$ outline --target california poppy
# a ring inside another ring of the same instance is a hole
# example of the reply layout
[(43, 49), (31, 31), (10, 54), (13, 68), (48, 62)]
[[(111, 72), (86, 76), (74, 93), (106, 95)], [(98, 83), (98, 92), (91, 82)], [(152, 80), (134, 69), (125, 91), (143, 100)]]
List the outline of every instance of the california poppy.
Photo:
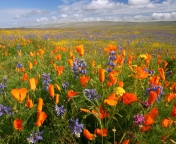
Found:
[(145, 114), (144, 119), (145, 120), (144, 124), (147, 125), (151, 125), (155, 123), (153, 122), (155, 122), (153, 117), (149, 114)]
[(176, 93), (170, 93), (165, 95), (165, 99), (168, 103), (169, 102), (173, 99), (176, 98)]
[(36, 87), (38, 83), (38, 80), (34, 78), (31, 78), (29, 79), (30, 89), (35, 91)]
[(168, 118), (164, 118), (161, 123), (161, 125), (165, 128), (169, 127), (173, 122), (174, 121)]
[(125, 104), (129, 104), (133, 102), (137, 101), (137, 96), (136, 95), (132, 93), (126, 93), (128, 92), (124, 93), (122, 96), (124, 105)]
[(119, 87), (123, 88), (124, 84), (124, 82), (120, 80), (119, 82), (118, 80), (118, 85)]
[(29, 95), (27, 101), (25, 104), (25, 106), (29, 108), (33, 108), (34, 105), (32, 99), (29, 98)]
[(150, 75), (143, 69), (145, 68), (140, 67), (136, 67), (136, 78), (140, 79), (144, 79), (148, 77)]
[(80, 77), (80, 84), (84, 87), (86, 87), (87, 83), (89, 82), (90, 78), (91, 77), (83, 75), (81, 76)]
[(83, 133), (83, 137), (84, 136), (89, 140), (93, 140), (94, 136), (94, 135), (90, 133), (87, 129), (84, 129)]
[(38, 52), (41, 56), (42, 55), (44, 54), (44, 50), (40, 49), (39, 48)]
[(56, 94), (55, 97), (55, 104), (58, 104), (59, 102), (59, 94)]
[(107, 129), (103, 128), (102, 129), (96, 128), (94, 131), (95, 134), (98, 135), (105, 137), (107, 136), (107, 131), (108, 133)]
[(56, 66), (56, 70), (59, 77), (63, 72), (64, 68), (64, 67), (65, 66)]
[(72, 98), (78, 95), (78, 92), (74, 92), (73, 90), (69, 90), (67, 93), (67, 98)]
[(16, 130), (21, 131), (23, 127), (22, 125), (23, 121), (20, 119), (16, 119), (13, 121), (13, 125)]
[(90, 113), (90, 111), (88, 109), (80, 108), (80, 111), (82, 111), (86, 113)]
[(173, 108), (170, 114), (171, 117), (176, 117), (176, 103), (175, 103)]
[(43, 103), (43, 99), (41, 98), (38, 99), (37, 110), (38, 112), (42, 111)]
[(154, 103), (157, 97), (157, 93), (154, 91), (150, 91), (148, 99), (148, 103), (151, 105)]
[(99, 112), (95, 111), (97, 110), (92, 110), (92, 113), (97, 117), (101, 119), (103, 119), (109, 116), (109, 112), (108, 114), (107, 111), (104, 111), (102, 106), (99, 107)]
[(91, 60), (91, 67), (94, 68), (95, 66), (95, 61), (93, 60)]
[(48, 88), (49, 94), (51, 98), (54, 98), (54, 93), (55, 95), (54, 90), (54, 85), (53, 84), (49, 84)]
[(80, 46), (76, 46), (76, 49), (80, 56), (83, 56), (84, 54), (84, 49), (83, 45), (78, 45)]
[(73, 65), (73, 60), (72, 59), (68, 59), (67, 61), (70, 67), (74, 66)]
[(104, 82), (105, 78), (105, 69), (102, 69), (102, 67), (99, 71), (99, 78), (100, 82)]
[(115, 106), (117, 104), (117, 100), (118, 100), (115, 93), (113, 93), (109, 95), (104, 101), (105, 105), (106, 103), (111, 106)]
[(131, 139), (127, 139), (123, 141), (122, 144), (129, 144), (130, 140)]
[(42, 112), (38, 112), (37, 116), (36, 125), (38, 127), (40, 127), (43, 123), (47, 117), (46, 113), (41, 111)]
[(12, 89), (10, 93), (11, 93), (15, 100), (21, 103), (22, 103), (26, 96), (27, 92), (28, 92), (26, 88), (22, 88), (20, 89)]
[(54, 84), (57, 90), (60, 91), (61, 90), (60, 86), (56, 83), (57, 84)]
[(22, 80), (25, 81), (28, 79), (28, 75), (27, 72), (25, 72), (22, 77)]
[(28, 67), (30, 71), (33, 67), (33, 64), (30, 62), (28, 62)]
[(160, 75), (160, 78), (163, 80), (165, 80), (165, 76), (163, 68), (158, 68), (158, 71)]
[(122, 56), (125, 57), (126, 53), (126, 52), (123, 48), (122, 52)]
[(143, 125), (145, 126), (141, 126), (140, 129), (141, 132), (145, 132), (150, 130), (151, 128), (151, 126), (147, 125)]

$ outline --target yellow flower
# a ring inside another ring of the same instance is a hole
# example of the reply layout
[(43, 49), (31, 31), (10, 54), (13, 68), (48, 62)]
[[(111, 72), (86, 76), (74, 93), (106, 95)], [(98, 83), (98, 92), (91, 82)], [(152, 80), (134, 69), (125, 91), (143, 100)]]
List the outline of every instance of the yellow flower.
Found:
[(121, 87), (118, 87), (114, 88), (114, 93), (117, 95), (122, 96), (125, 92), (125, 90)]
[(140, 54), (139, 57), (141, 59), (146, 59), (147, 58), (146, 54)]

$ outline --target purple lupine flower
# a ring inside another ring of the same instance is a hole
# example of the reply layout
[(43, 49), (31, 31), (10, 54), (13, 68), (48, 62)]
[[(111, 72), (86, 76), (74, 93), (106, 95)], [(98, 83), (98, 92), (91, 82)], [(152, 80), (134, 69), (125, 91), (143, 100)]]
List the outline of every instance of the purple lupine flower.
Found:
[(154, 70), (147, 70), (145, 67), (144, 70), (145, 71), (149, 74), (151, 75), (156, 73), (155, 72)]
[(81, 74), (86, 74), (87, 72), (86, 68), (87, 64), (83, 59), (79, 60), (80, 59), (76, 58), (73, 63), (72, 70), (76, 78), (78, 78), (78, 75)]
[(78, 138), (79, 138), (81, 133), (82, 133), (83, 125), (84, 124), (79, 124), (79, 119), (78, 117), (75, 121), (72, 119), (70, 119), (71, 125), (69, 127), (71, 128), (72, 134), (73, 134)]
[(66, 109), (64, 109), (64, 105), (63, 105), (59, 107), (56, 105), (55, 106), (55, 110), (53, 111), (55, 111), (57, 116), (63, 115), (65, 113)]
[(33, 143), (34, 144), (39, 140), (43, 140), (42, 136), (40, 135), (44, 132), (43, 131), (41, 132), (33, 132), (35, 133), (31, 134), (30, 135), (27, 139), (28, 143)]
[(22, 68), (23, 66), (19, 61), (16, 66), (16, 68)]
[(85, 95), (86, 96), (91, 100), (96, 100), (102, 96), (98, 95), (95, 89), (85, 89), (83, 92)]
[(151, 90), (152, 91), (156, 92), (159, 90), (157, 89), (161, 89), (159, 91), (159, 93), (156, 100), (158, 101), (161, 100), (161, 95), (163, 95), (164, 94), (163, 89), (163, 87), (161, 86), (151, 84), (149, 89), (148, 87), (146, 90), (146, 95), (148, 96)]
[(47, 90), (48, 90), (48, 87), (50, 83), (52, 80), (50, 78), (50, 74), (43, 73), (42, 76), (43, 81), (42, 84), (44, 85), (44, 89)]
[(169, 77), (173, 75), (173, 71), (167, 71), (166, 73), (166, 77)]
[(1, 103), (0, 106), (0, 116), (4, 115), (2, 114), (6, 114), (13, 115), (14, 113), (12, 112), (12, 108), (11, 108), (7, 106), (3, 106)]
[(69, 82), (66, 82), (62, 84), (63, 89), (65, 89), (69, 86)]
[(6, 85), (7, 83), (7, 78), (3, 78), (3, 83), (0, 83), (0, 94), (4, 94)]
[(133, 119), (134, 117), (134, 123), (137, 127), (138, 126), (142, 124), (144, 124), (144, 116), (140, 114), (141, 115), (134, 115)]
[(17, 51), (20, 51), (21, 49), (21, 48), (20, 44), (17, 44)]

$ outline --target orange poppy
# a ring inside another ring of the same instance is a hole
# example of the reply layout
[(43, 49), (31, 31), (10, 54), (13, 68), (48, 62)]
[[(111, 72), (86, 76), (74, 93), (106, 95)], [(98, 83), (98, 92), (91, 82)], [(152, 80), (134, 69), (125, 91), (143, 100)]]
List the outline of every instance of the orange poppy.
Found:
[(69, 90), (67, 93), (67, 98), (73, 98), (78, 95), (78, 92), (74, 92), (73, 90)]
[(86, 113), (90, 113), (90, 111), (88, 109), (80, 108), (80, 111), (82, 111)]
[(25, 106), (29, 108), (33, 108), (34, 105), (32, 99), (29, 98), (29, 95), (27, 101), (25, 104)]
[(59, 94), (56, 94), (55, 97), (55, 104), (58, 104), (59, 102)]
[(91, 60), (91, 67), (94, 68), (95, 66), (95, 61), (93, 60)]
[(173, 108), (170, 114), (171, 117), (176, 117), (176, 103), (175, 103)]
[(150, 130), (151, 128), (152, 127), (147, 125), (145, 126), (141, 126), (140, 129), (141, 132), (145, 132)]
[(42, 110), (43, 104), (44, 106), (43, 100), (44, 99), (40, 98), (38, 99), (37, 110), (38, 112), (42, 111)]
[(33, 63), (35, 65), (37, 65), (37, 60), (34, 60)]
[(99, 107), (99, 112), (95, 111), (97, 110), (92, 110), (92, 114), (93, 114), (97, 117), (101, 119), (103, 119), (109, 116), (109, 112), (108, 114), (107, 111), (104, 111), (102, 106)]
[(176, 93), (170, 93), (166, 95), (165, 94), (165, 99), (168, 103), (169, 102), (173, 99), (176, 98)]
[(129, 144), (130, 140), (131, 139), (127, 139), (123, 141), (122, 144)]
[(125, 104), (129, 104), (133, 102), (137, 101), (137, 96), (135, 94), (129, 93), (125, 92), (127, 93), (124, 93), (122, 96), (124, 105)]
[(149, 113), (152, 118), (155, 119), (157, 117), (158, 117), (159, 114), (158, 109), (159, 108), (153, 107), (150, 111)]
[(94, 135), (90, 133), (87, 129), (84, 129), (83, 133), (83, 137), (84, 136), (89, 140), (93, 140), (94, 139)]
[(154, 103), (157, 97), (157, 93), (153, 91), (150, 91), (148, 99), (148, 103), (151, 105)]
[(25, 81), (28, 79), (28, 75), (26, 71), (22, 77), (22, 80)]
[(28, 62), (28, 67), (30, 71), (33, 67), (33, 64), (30, 62)]
[(44, 50), (40, 49), (39, 48), (38, 52), (41, 56), (42, 55), (44, 54)]
[(160, 75), (160, 78), (163, 80), (165, 80), (165, 76), (163, 68), (158, 68), (158, 71)]
[(86, 87), (87, 83), (89, 82), (90, 78), (89, 76), (82, 75), (80, 78), (80, 84), (84, 87)]
[(170, 85), (170, 90), (174, 89), (176, 86), (176, 82), (173, 82), (171, 86)]
[(169, 81), (165, 80), (164, 82), (164, 86), (165, 88), (169, 87), (170, 83)]
[(123, 48), (122, 52), (122, 56), (125, 57), (126, 53), (126, 52)]
[(105, 69), (100, 69), (99, 72), (99, 78), (100, 82), (104, 82), (105, 78)]
[(43, 123), (47, 117), (46, 113), (41, 111), (42, 112), (38, 112), (37, 116), (36, 125), (38, 127), (40, 127)]
[(65, 66), (56, 66), (56, 70), (59, 77), (63, 72), (64, 68), (64, 67)]
[(150, 80), (150, 84), (159, 85), (160, 85), (160, 81), (159, 83), (160, 77), (155, 75), (156, 76), (151, 77)]
[(32, 89), (34, 92), (38, 83), (38, 80), (34, 78), (30, 78), (29, 81), (31, 91)]
[(98, 135), (105, 137), (107, 136), (107, 131), (108, 133), (107, 129), (104, 128), (100, 129), (96, 128), (94, 131), (95, 134)]
[(34, 56), (33, 52), (30, 52), (30, 56), (33, 57)]
[(59, 54), (54, 57), (56, 60), (61, 60), (61, 54)]
[(148, 77), (150, 75), (141, 67), (136, 67), (136, 78), (140, 79), (144, 79)]
[(122, 88), (124, 87), (124, 82), (122, 81), (118, 81), (118, 86)]
[(21, 131), (23, 127), (22, 125), (23, 121), (20, 119), (16, 119), (13, 121), (13, 125), (16, 130)]
[(57, 83), (55, 84), (54, 84), (58, 91), (62, 90), (61, 89), (60, 87)]
[(26, 88), (22, 88), (20, 89), (12, 89), (10, 93), (11, 93), (15, 100), (21, 103), (22, 103), (26, 96), (27, 92), (28, 92)]
[(54, 90), (54, 85), (53, 84), (49, 84), (48, 88), (49, 94), (51, 98), (54, 98), (54, 93), (55, 95)]
[(106, 103), (111, 106), (115, 106), (117, 103), (117, 98), (115, 93), (113, 93), (109, 95), (104, 101), (105, 105)]
[(166, 61), (164, 61), (163, 65), (163, 69), (164, 67), (165, 69), (168, 64), (168, 62)]
[(165, 128), (170, 127), (168, 126), (172, 125), (173, 122), (174, 121), (168, 118), (164, 118), (161, 123), (161, 125)]
[(128, 56), (127, 64), (130, 65), (132, 64), (133, 56), (131, 55)]
[(84, 54), (84, 49), (83, 45), (78, 45), (80, 46), (76, 46), (76, 49), (80, 56), (83, 56)]
[(151, 125), (155, 123), (153, 122), (155, 122), (153, 117), (149, 114), (145, 114), (144, 119), (145, 120), (144, 124), (147, 125)]
[(72, 59), (68, 59), (67, 61), (70, 67), (74, 66), (73, 65), (73, 60)]

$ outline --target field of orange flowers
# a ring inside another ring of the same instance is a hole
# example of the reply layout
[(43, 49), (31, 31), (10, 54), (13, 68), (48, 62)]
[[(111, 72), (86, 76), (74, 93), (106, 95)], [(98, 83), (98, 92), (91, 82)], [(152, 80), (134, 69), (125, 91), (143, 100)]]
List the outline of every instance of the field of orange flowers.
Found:
[(1, 35), (0, 40), (0, 143), (7, 144), (25, 144), (29, 143), (58, 144), (118, 144), (176, 144), (176, 50), (176, 33), (164, 30), (141, 30), (85, 29), (74, 29), (24, 29), (0, 30)]

